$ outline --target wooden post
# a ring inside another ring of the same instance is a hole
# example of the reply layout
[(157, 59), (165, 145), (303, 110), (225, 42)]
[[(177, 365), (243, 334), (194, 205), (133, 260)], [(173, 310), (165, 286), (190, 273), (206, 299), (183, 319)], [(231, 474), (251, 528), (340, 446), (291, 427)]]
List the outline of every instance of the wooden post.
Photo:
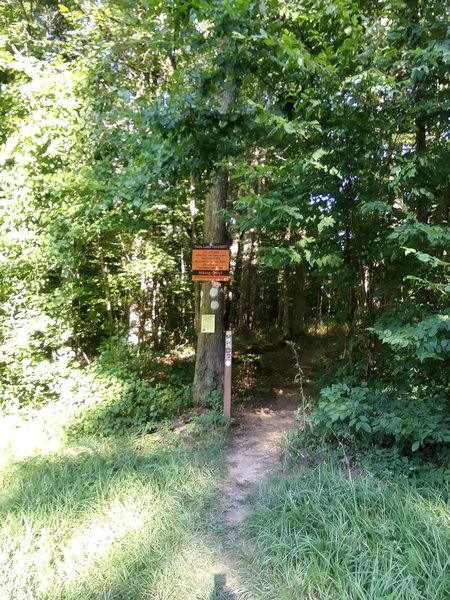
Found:
[(225, 336), (225, 352), (224, 381), (224, 392), (223, 396), (224, 408), (224, 418), (228, 420), (231, 418), (231, 386), (232, 364), (232, 335), (231, 331), (226, 331)]

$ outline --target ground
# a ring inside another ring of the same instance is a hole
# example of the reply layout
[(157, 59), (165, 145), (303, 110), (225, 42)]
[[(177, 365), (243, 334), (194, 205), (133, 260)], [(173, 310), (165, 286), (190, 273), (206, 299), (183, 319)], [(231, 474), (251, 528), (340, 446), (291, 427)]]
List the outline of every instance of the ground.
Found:
[(318, 371), (335, 351), (332, 340), (305, 339), (295, 346), (279, 345), (235, 349), (233, 421), (227, 432), (218, 422), (214, 411), (175, 420), (171, 430), (131, 431), (112, 436), (66, 437), (63, 424), (72, 416), (58, 403), (21, 414), (0, 417), (0, 600), (318, 600), (447, 600), (450, 596), (450, 534), (449, 489), (423, 485), (418, 489), (408, 481), (391, 478), (384, 480), (345, 468), (331, 457), (319, 465), (302, 463), (286, 472), (280, 458), (296, 436), (284, 439), (284, 431), (302, 427), (308, 400), (314, 396)]
[[(283, 434), (294, 426), (301, 427), (301, 413), (308, 394), (313, 385), (314, 360), (319, 350), (316, 341), (305, 337), (301, 342), (292, 346), (284, 344), (263, 354), (259, 369), (263, 374), (262, 379), (264, 386), (263, 392), (251, 397), (251, 401), (244, 401), (234, 405), (233, 414), (239, 426), (232, 431), (227, 456), (228, 473), (224, 486), (221, 505), (226, 523), (231, 526), (241, 523), (249, 511), (245, 500), (252, 488), (267, 476), (280, 468), (280, 442)], [(256, 384), (259, 373), (253, 375)]]
[[(280, 454), (280, 445), (283, 435), (293, 427), (301, 427), (302, 404), (313, 385), (314, 359), (318, 351), (317, 344), (307, 338), (296, 347), (299, 360), (297, 365), (292, 347), (284, 345), (263, 354), (259, 370), (263, 372), (264, 389), (261, 394), (261, 386), (256, 386), (255, 396), (248, 390), (251, 400), (245, 399), (233, 406), (233, 416), (236, 422), (230, 433), (226, 458), (227, 472), (219, 502), (219, 510), (224, 523), (224, 547), (229, 550), (224, 554), (223, 572), (216, 575), (215, 584), (217, 598), (236, 599), (245, 598), (246, 594), (236, 574), (238, 569), (232, 556), (233, 547), (238, 543), (240, 525), (250, 512), (248, 497), (252, 492), (265, 478), (281, 469)], [(303, 399), (298, 377), (302, 374)], [(253, 383), (259, 378), (256, 372)]]
[(279, 453), (279, 444), (283, 433), (295, 425), (296, 416), (300, 403), (300, 397), (297, 391), (279, 387), (276, 392), (276, 398), (259, 406), (245, 409), (238, 407), (239, 429), (232, 435), (227, 455), (228, 475), (225, 482), (221, 505), (226, 523), (231, 526), (241, 522), (249, 512), (245, 500), (252, 488), (269, 474), (280, 468)]

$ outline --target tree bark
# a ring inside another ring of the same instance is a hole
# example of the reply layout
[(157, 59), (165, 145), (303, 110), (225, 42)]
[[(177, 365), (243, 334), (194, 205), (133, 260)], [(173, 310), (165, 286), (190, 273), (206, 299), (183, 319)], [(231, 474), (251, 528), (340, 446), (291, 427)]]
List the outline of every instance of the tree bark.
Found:
[(300, 264), (301, 265), (296, 266), (293, 281), (293, 288), (292, 295), (293, 299), (290, 314), (290, 329), (292, 336), (296, 337), (306, 332), (306, 327), (305, 317), (306, 309), (305, 286), (304, 266)]
[(244, 233), (242, 243), (242, 266), (240, 282), (239, 323), (239, 328), (244, 328), (251, 329), (254, 321), (254, 312), (256, 295), (255, 291), (256, 277), (255, 250), (255, 232), (252, 230)]
[[(207, 404), (223, 396), (224, 354), (224, 311), (225, 303), (223, 286), (218, 282), (202, 282), (200, 293), (200, 321), (201, 315), (215, 313), (215, 333), (201, 333), (200, 328), (198, 330), (196, 359), (193, 389), (193, 399), (198, 404)], [(205, 200), (204, 217), (204, 243), (227, 243), (226, 228), (223, 212), (226, 207), (228, 194), (228, 173), (223, 169), (215, 173), (211, 179), (211, 184)], [(223, 115), (228, 114), (236, 98), (237, 89), (234, 80), (226, 81), (218, 99), (219, 113)], [(211, 307), (211, 298), (209, 293), (212, 287), (217, 288), (218, 293), (215, 299), (219, 305), (214, 311)]]
[(109, 334), (113, 336), (114, 330), (114, 319), (112, 298), (111, 291), (108, 278), (108, 268), (105, 259), (103, 247), (99, 240), (97, 248), (98, 247), (103, 285), (105, 297), (107, 317), (108, 317), (108, 324)]
[[(215, 313), (215, 333), (198, 333), (195, 371), (193, 391), (194, 401), (199, 404), (210, 404), (216, 395), (222, 396), (223, 390), (224, 356), (224, 295), (223, 286), (218, 282), (201, 282), (200, 315)], [(228, 174), (222, 170), (212, 178), (211, 185), (205, 201), (204, 237), (205, 243), (226, 243), (226, 232), (225, 223), (222, 212), (226, 205), (228, 190)], [(212, 310), (210, 291), (213, 286), (218, 289), (218, 295), (215, 299), (219, 304), (218, 310)]]
[(290, 293), (289, 287), (291, 271), (290, 267), (286, 266), (282, 272), (282, 283), (280, 291), (280, 300), (279, 298), (280, 311), (281, 329), (283, 338), (285, 339), (289, 338), (290, 330)]
[[(197, 210), (194, 193), (195, 187), (192, 178), (191, 183), (191, 190), (193, 195), (190, 201), (191, 225), (191, 242), (192, 246), (197, 243), (196, 218), (198, 210)], [(195, 331), (200, 331), (200, 309), (201, 287), (200, 282), (196, 281), (193, 282), (194, 286), (194, 325)]]
[[(419, 118), (416, 121), (416, 152), (418, 157), (424, 155), (426, 148), (426, 126), (424, 120)], [(428, 199), (422, 192), (418, 198), (417, 209), (417, 219), (421, 222), (427, 224), (429, 219), (428, 208)], [(419, 182), (424, 184), (424, 178), (420, 178)]]

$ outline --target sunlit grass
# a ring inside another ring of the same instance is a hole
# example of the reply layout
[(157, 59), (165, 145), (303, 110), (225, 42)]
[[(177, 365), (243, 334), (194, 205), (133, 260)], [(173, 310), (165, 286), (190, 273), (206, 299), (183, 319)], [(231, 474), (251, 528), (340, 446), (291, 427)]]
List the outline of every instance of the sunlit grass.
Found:
[(241, 553), (247, 572), (244, 580), (257, 600), (298, 600), (303, 599), (340, 600), (442, 600), (450, 598), (450, 508), (444, 499), (447, 495), (428, 489), (425, 497), (406, 482), (383, 483), (363, 476), (352, 480), (336, 470), (325, 467), (305, 475), (279, 476), (264, 484), (253, 500), (254, 512), (245, 526), (245, 542)]
[(4, 415), (0, 423), (0, 600), (216, 600), (228, 598), (218, 582), (222, 573), (238, 581), (245, 594), (238, 597), (259, 600), (444, 600), (450, 597), (450, 508), (445, 499), (449, 496), (444, 481), (441, 491), (424, 487), (420, 492), (406, 482), (382, 482), (362, 476), (352, 478), (325, 466), (305, 474), (277, 475), (262, 484), (253, 496), (252, 512), (243, 526), (241, 537), (221, 529), (217, 503), (223, 471), (224, 439), (216, 430), (180, 441), (175, 434), (142, 435), (137, 433), (104, 439), (67, 439), (64, 429), (76, 413), (76, 402), (68, 412), (58, 403)]
[(22, 405), (17, 399), (15, 403), (5, 403), (0, 409), (0, 465), (5, 464), (11, 460), (18, 460), (33, 456), (41, 456), (49, 452), (55, 452), (62, 448), (69, 451), (65, 442), (67, 429), (75, 419), (80, 419), (99, 399), (100, 395), (90, 392), (101, 384), (92, 374), (73, 369), (58, 380), (58, 399), (48, 399), (45, 403), (26, 404)]
[(62, 445), (64, 437), (64, 427), (68, 420), (68, 414), (59, 414), (56, 405), (50, 405), (40, 410), (32, 408), (7, 414), (0, 414), (0, 465), (5, 464), (11, 460), (23, 459), (34, 455), (58, 450)]
[(207, 530), (220, 480), (223, 444), (221, 435), (210, 432), (207, 439), (181, 443), (168, 437), (138, 435), (100, 441), (92, 439), (77, 443), (65, 441), (57, 420), (53, 432), (44, 418), (39, 421), (37, 412), (31, 422), (16, 416), (11, 430), (12, 417), (3, 421), (3, 431), (9, 431), (9, 438), (2, 441), (5, 457), (0, 473), (0, 598), (25, 600), (145, 599), (206, 599), (210, 597), (220, 553), (217, 543)]

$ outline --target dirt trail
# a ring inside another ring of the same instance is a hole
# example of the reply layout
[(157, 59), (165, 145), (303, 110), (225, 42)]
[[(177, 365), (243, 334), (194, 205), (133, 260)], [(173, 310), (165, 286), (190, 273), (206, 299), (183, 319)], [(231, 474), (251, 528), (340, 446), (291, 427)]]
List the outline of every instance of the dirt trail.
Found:
[[(300, 400), (297, 390), (277, 387), (273, 399), (260, 401), (256, 406), (249, 407), (239, 406), (234, 412), (240, 427), (232, 434), (227, 456), (228, 473), (224, 483), (220, 504), (221, 514), (226, 526), (223, 540), (224, 550), (220, 567), (216, 566), (215, 591), (208, 600), (245, 600), (249, 597), (239, 578), (239, 564), (233, 556), (233, 549), (240, 536), (238, 525), (246, 518), (250, 511), (247, 501), (247, 497), (254, 487), (270, 474), (277, 471), (281, 466), (279, 458), (279, 442), (284, 432), (293, 427)], [(220, 578), (221, 586), (217, 584), (216, 578)]]
[[(300, 386), (293, 383), (298, 369), (295, 365), (292, 350), (286, 346), (281, 349), (263, 355), (260, 366), (262, 376), (266, 397), (260, 397), (233, 407), (233, 415), (238, 423), (238, 428), (232, 431), (226, 459), (228, 468), (220, 501), (221, 519), (225, 522), (224, 543), (224, 552), (220, 569), (216, 571), (222, 583), (216, 587), (210, 600), (244, 600), (248, 597), (239, 580), (239, 565), (233, 557), (233, 550), (240, 535), (239, 526), (251, 511), (246, 499), (253, 489), (269, 475), (281, 469), (280, 454), (280, 441), (283, 435), (295, 425), (297, 414), (302, 405)], [(311, 342), (302, 352), (301, 360), (304, 377), (303, 382), (305, 394), (312, 383), (313, 368), (311, 362), (318, 350)]]
[[(285, 346), (277, 350), (264, 354), (260, 363), (261, 372), (267, 374), (263, 382), (268, 385), (266, 391), (272, 395), (269, 399), (261, 398), (251, 405), (243, 404), (234, 408), (234, 415), (241, 427), (232, 435), (227, 457), (228, 472), (224, 485), (221, 506), (226, 524), (231, 528), (242, 522), (250, 511), (246, 499), (251, 490), (267, 476), (281, 468), (279, 443), (284, 433), (295, 425), (297, 413), (302, 404), (300, 386), (293, 383), (298, 370), (292, 349)], [(317, 343), (306, 339), (299, 345), (298, 356), (301, 364), (303, 389), (306, 395), (313, 380), (313, 360), (319, 350)]]
[(295, 422), (296, 412), (300, 403), (300, 396), (297, 391), (280, 388), (276, 390), (276, 398), (256, 408), (244, 410), (240, 409), (237, 416), (241, 427), (233, 437), (227, 456), (228, 473), (224, 486), (224, 491), (221, 501), (221, 505), (226, 523), (230, 526), (236, 525), (243, 521), (248, 513), (246, 499), (251, 489), (268, 475), (280, 468), (279, 453), (279, 443), (283, 433), (291, 428)]

